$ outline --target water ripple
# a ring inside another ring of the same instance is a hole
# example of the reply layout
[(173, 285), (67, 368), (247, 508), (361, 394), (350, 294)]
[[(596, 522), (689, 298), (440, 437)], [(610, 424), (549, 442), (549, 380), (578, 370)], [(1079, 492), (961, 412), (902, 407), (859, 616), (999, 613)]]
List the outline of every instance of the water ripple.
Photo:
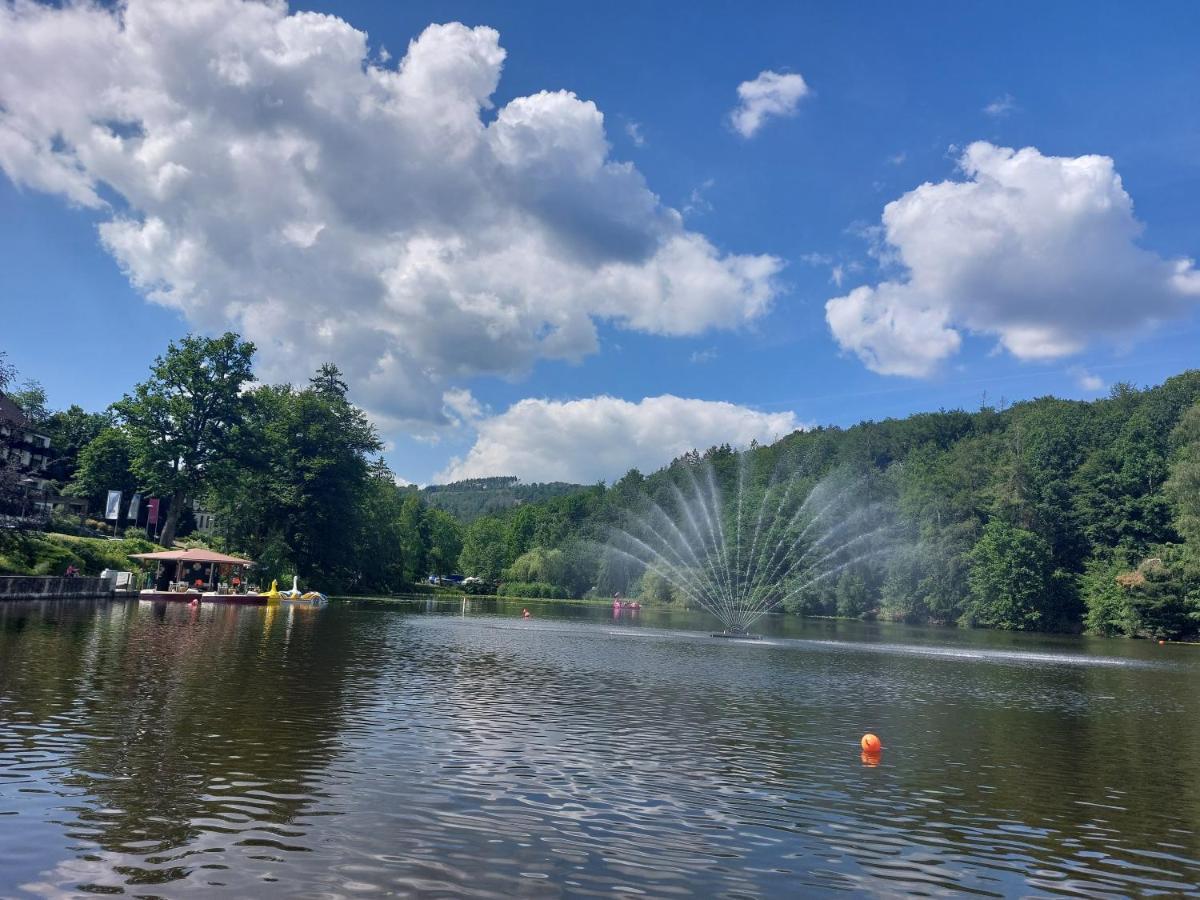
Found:
[[(470, 896), (784, 897), (845, 892), (882, 894), (1105, 895), (1196, 893), (1200, 874), (1199, 708), (1195, 663), (1080, 651), (778, 636), (759, 642), (713, 642), (694, 632), (575, 621), (415, 615), (371, 605), (298, 612), (255, 609), (188, 609), (144, 604), (12, 606), (0, 606), (0, 896), (100, 894), (343, 897), (381, 894)], [(860, 761), (856, 739), (868, 727), (884, 735), (886, 750), (876, 765)]]

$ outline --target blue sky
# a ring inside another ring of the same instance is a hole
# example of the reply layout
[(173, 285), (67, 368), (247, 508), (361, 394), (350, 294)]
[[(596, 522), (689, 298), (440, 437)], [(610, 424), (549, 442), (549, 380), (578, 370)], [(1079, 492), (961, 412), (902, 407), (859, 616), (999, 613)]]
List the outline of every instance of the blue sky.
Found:
[[(213, 14), (245, 40), (172, 17), (169, 4), (104, 39), (81, 11), (12, 12), (0, 33), (0, 98), (12, 133), (36, 136), (22, 153), (0, 140), (0, 344), (23, 374), (43, 382), (53, 404), (102, 408), (139, 379), (173, 334), (239, 327), (264, 347), (263, 377), (297, 379), (327, 356), (353, 372), (354, 397), (378, 418), (396, 474), (419, 483), (456, 475), (516, 473), (529, 480), (614, 478), (633, 465), (652, 470), (687, 446), (772, 437), (799, 423), (834, 424), (1035, 396), (1098, 397), (1116, 380), (1150, 384), (1198, 363), (1200, 279), (1185, 261), (1200, 254), (1199, 7), (1179, 2), (1151, 10), (1077, 3), (899, 7), (893, 4), (757, 5), (752, 12), (727, 4), (391, 4), (331, 2), (291, 6), (337, 16), (350, 28), (331, 30), (305, 19), (305, 53), (366, 31), (370, 64), (390, 73), (429, 24), (453, 22), (495, 28), (504, 59), (475, 31), (471, 48), (500, 73), (478, 123), (496, 127), (506, 108), (541, 128), (535, 153), (517, 128), (496, 161), (440, 163), (459, 143), (422, 157), (460, 78), (465, 44), (439, 45), (400, 131), (345, 112), (336, 129), (297, 112), (277, 70), (247, 57), (290, 28), (283, 15)], [(212, 157), (295, 132), (316, 149), (301, 182), (275, 181), (266, 163), (202, 193), (174, 188), (167, 164), (195, 179), (207, 160), (179, 134), (181, 121)], [(805, 91), (748, 137), (731, 127), (739, 87), (766, 72), (802, 77)], [(705, 240), (718, 279), (747, 260), (771, 260), (771, 271), (725, 289), (688, 281), (691, 257), (670, 264), (655, 254), (683, 234)], [(91, 144), (85, 129), (115, 118), (106, 88), (149, 87), (172, 102), (123, 101), (147, 143), (169, 133), (165, 146)], [(181, 47), (158, 74), (110, 65), (137, 40)], [(306, 56), (287, 77), (354, 97), (354, 72), (329, 75)], [(393, 267), (397, 234), (432, 235), (439, 255)], [(295, 184), (315, 192), (293, 243), (259, 239), (296, 221)], [(602, 115), (609, 171), (579, 175), (597, 150), (587, 107)], [(341, 148), (386, 189), (356, 194), (355, 169), (336, 170)], [(270, 83), (283, 112), (237, 99)], [(475, 229), (482, 218), (509, 229), (520, 252)], [(572, 91), (578, 100), (520, 106), (541, 92)], [(219, 70), (222, 90), (191, 91)], [(144, 225), (156, 216), (167, 224), (163, 241)], [(138, 226), (104, 235), (100, 226), (120, 220)]]

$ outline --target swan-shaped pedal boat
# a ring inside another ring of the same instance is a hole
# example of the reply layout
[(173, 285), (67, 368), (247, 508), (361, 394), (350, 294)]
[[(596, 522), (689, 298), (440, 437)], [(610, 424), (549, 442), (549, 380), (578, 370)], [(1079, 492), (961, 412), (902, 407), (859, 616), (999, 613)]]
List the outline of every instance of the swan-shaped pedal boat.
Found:
[(273, 580), (269, 591), (262, 594), (271, 602), (283, 602), (298, 605), (320, 605), (328, 602), (328, 598), (323, 593), (314, 591), (301, 592), (298, 587), (298, 576), (293, 576), (293, 585), (291, 589), (283, 592), (279, 591), (277, 581)]

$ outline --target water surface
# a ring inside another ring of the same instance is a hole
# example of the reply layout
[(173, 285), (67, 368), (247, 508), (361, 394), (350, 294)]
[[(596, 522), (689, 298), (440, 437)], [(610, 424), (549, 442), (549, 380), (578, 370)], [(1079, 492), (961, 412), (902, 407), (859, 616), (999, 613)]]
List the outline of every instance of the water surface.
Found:
[[(123, 893), (138, 896), (366, 896), (371, 895), (796, 897), (840, 892), (1011, 895), (1188, 893), (1200, 882), (1200, 659), (1199, 648), (768, 618), (763, 642), (713, 641), (708, 618), (686, 612), (621, 614), (596, 606), (537, 604), (533, 620), (520, 619), (521, 603), (339, 603), (317, 610), (65, 602), (0, 605), (0, 896)], [(866, 729), (881, 734), (886, 748), (876, 766), (860, 757), (857, 740)]]

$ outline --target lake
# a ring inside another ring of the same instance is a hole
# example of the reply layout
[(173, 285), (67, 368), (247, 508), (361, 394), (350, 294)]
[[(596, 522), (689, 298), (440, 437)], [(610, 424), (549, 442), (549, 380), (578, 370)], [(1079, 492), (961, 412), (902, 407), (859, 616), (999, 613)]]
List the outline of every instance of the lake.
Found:
[[(96, 893), (148, 896), (464, 896), (794, 897), (850, 892), (877, 894), (1110, 895), (1197, 892), (1200, 867), (1200, 647), (768, 617), (757, 626), (768, 638), (754, 643), (713, 640), (708, 616), (680, 611), (613, 612), (601, 606), (474, 600), (469, 603), (338, 601), (319, 609), (68, 602), (0, 604), (0, 896), (61, 896)], [(860, 755), (859, 738), (877, 732), (886, 748), (877, 760)]]

